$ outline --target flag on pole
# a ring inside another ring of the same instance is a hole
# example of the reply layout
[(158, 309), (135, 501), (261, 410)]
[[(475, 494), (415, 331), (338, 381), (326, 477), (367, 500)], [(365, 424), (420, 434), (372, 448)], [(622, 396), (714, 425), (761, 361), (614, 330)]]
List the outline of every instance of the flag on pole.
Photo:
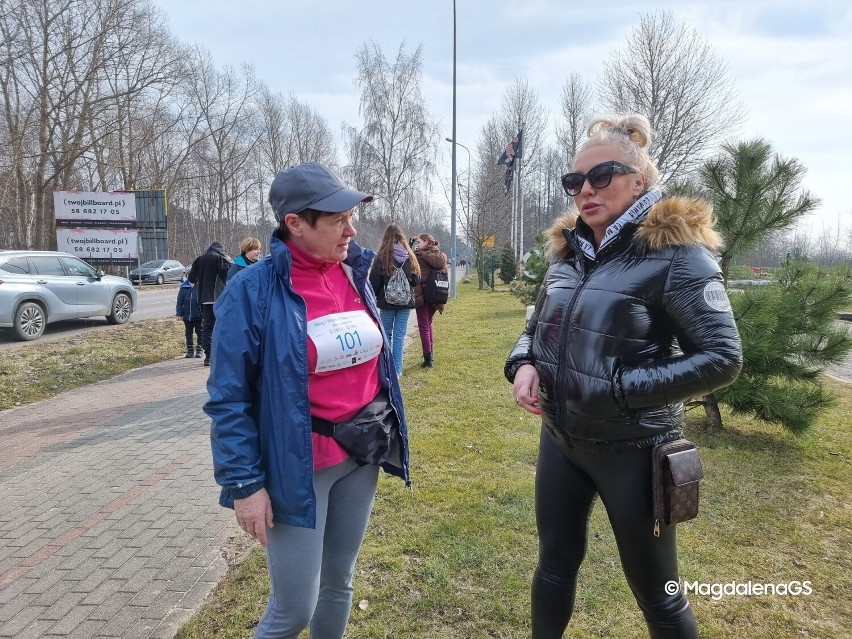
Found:
[(512, 141), (508, 144), (497, 162), (498, 166), (506, 166), (506, 174), (504, 178), (504, 186), (506, 194), (510, 190), (517, 159), (523, 157), (523, 129), (520, 129), (518, 133), (513, 137)]

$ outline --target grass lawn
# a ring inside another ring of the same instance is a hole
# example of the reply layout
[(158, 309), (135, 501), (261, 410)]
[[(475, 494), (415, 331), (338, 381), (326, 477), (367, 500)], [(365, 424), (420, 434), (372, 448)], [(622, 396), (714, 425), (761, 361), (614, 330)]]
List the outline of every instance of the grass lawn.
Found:
[[(355, 599), (347, 638), (525, 638), (529, 636), (529, 584), (536, 557), (533, 492), (539, 426), (535, 418), (515, 407), (501, 366), (522, 327), (525, 309), (501, 286), (494, 293), (463, 284), (443, 316), (436, 316), (435, 369), (420, 369), (417, 339), (407, 355), (403, 386), (411, 433), (413, 491), (406, 490), (401, 481), (382, 476), (368, 534), (357, 565)], [(850, 478), (852, 391), (848, 385), (828, 380), (839, 401), (808, 434), (798, 438), (769, 425), (725, 414), (727, 430), (719, 435), (701, 430), (700, 415), (693, 415), (686, 425), (687, 435), (700, 445), (705, 471), (700, 518), (678, 527), (682, 579), (702, 584), (811, 582), (811, 596), (689, 594), (704, 638), (778, 639), (782, 637), (847, 638), (852, 632), (852, 587)], [(622, 574), (604, 508), (598, 503), (592, 518), (588, 555), (581, 574), (575, 615), (565, 636), (575, 638), (645, 638), (647, 631)], [(268, 589), (264, 555), (257, 547), (228, 575), (200, 612), (178, 633), (180, 638), (249, 638), (266, 601)]]
[(183, 323), (178, 318), (166, 317), (129, 323), (74, 335), (60, 340), (45, 340), (37, 343), (16, 345), (4, 350), (0, 362), (0, 410), (24, 405), (50, 397), (67, 390), (106, 379), (125, 371), (169, 359), (185, 352)]

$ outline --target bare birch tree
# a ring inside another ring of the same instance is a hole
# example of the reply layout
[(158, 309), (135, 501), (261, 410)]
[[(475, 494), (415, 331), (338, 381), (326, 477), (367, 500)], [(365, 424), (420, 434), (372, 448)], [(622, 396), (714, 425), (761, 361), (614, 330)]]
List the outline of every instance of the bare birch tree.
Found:
[(233, 68), (216, 69), (208, 52), (197, 49), (197, 77), (194, 84), (193, 99), (201, 117), (203, 138), (195, 147), (192, 157), (195, 174), (192, 178), (195, 211), (202, 216), (215, 237), (224, 241), (226, 232), (236, 223), (239, 211), (244, 209), (246, 191), (254, 188), (257, 172), (251, 165), (261, 136), (261, 128), (255, 102), (260, 89), (251, 67), (244, 66), (239, 74)]
[(319, 162), (333, 167), (337, 164), (334, 140), (329, 124), (315, 109), (291, 94), (287, 99), (266, 89), (260, 93), (259, 110), (263, 132), (258, 147), (259, 163), (262, 171), (271, 181), (271, 176), (284, 168), (303, 162)]
[(354, 151), (359, 159), (358, 166), (363, 176), (369, 191), (375, 195), (374, 207), (386, 221), (395, 220), (400, 213), (399, 208), (407, 198), (429, 192), (429, 183), (435, 168), (436, 141), (440, 139), (440, 132), (431, 117), (422, 94), (422, 47), (418, 47), (410, 56), (406, 53), (404, 44), (400, 46), (395, 59), (390, 63), (376, 43), (363, 44), (356, 54), (359, 75), (356, 84), (361, 89), (360, 112), (365, 125), (356, 136), (350, 136), (350, 144), (359, 147)]
[(563, 154), (566, 170), (572, 165), (578, 148), (585, 137), (586, 127), (591, 119), (593, 112), (593, 89), (578, 73), (574, 72), (569, 75), (564, 84), (560, 98), (560, 107), (562, 115), (562, 120), (557, 122), (556, 137)]
[(738, 98), (724, 63), (697, 31), (676, 20), (671, 12), (663, 10), (656, 13), (642, 16), (639, 23), (629, 35), (623, 48), (614, 52), (604, 64), (603, 78), (599, 89), (601, 102), (607, 110), (619, 112), (637, 112), (647, 116), (655, 133), (652, 154), (661, 172), (661, 183), (684, 178), (701, 164), (723, 139), (735, 133), (744, 118), (744, 108)]

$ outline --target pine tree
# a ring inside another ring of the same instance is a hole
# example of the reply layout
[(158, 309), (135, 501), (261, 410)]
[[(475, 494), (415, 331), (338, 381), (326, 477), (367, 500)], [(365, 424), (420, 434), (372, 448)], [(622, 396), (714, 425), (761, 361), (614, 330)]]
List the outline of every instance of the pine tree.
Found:
[(500, 279), (504, 284), (508, 284), (516, 279), (517, 263), (515, 259), (514, 251), (511, 246), (507, 245), (502, 248), (500, 253), (499, 274)]
[[(777, 282), (730, 295), (732, 306), (742, 340), (744, 366), (736, 383), (703, 398), (708, 424), (715, 428), (723, 427), (717, 402), (722, 401), (738, 412), (752, 414), (798, 432), (808, 427), (831, 400), (818, 375), (826, 365), (841, 360), (852, 347), (852, 342), (844, 329), (837, 329), (836, 314), (851, 302), (852, 284), (848, 270), (824, 272), (801, 256), (790, 257), (776, 275)], [(731, 260), (736, 255), (744, 255), (769, 234), (789, 228), (801, 217), (815, 208), (820, 202), (800, 186), (806, 169), (797, 161), (774, 155), (771, 146), (762, 139), (724, 146), (722, 155), (703, 166), (700, 173), (702, 187), (710, 193), (725, 246), (720, 256), (720, 265), (726, 283)]]
[(526, 305), (534, 304), (537, 299), (549, 265), (546, 255), (546, 233), (540, 229), (535, 236), (535, 245), (528, 257), (522, 265), (521, 277), (512, 283), (510, 290), (515, 295)]
[(852, 272), (846, 267), (827, 272), (801, 257), (789, 257), (775, 275), (777, 282), (771, 285), (751, 287), (732, 297), (732, 305), (742, 340), (745, 363), (739, 378), (731, 385), (717, 392), (718, 400), (730, 406), (735, 412), (752, 414), (770, 422), (779, 423), (793, 431), (800, 432), (812, 425), (819, 413), (834, 402), (820, 381), (820, 372), (825, 366), (841, 361), (852, 345), (848, 330), (837, 325), (837, 311), (847, 308), (852, 298)]

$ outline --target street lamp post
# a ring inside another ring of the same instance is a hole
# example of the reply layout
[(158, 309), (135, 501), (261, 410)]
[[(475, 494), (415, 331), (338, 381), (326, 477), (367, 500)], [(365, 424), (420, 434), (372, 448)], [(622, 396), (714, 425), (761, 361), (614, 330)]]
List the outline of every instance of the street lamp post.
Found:
[[(468, 155), (467, 191), (467, 204), (466, 213), (469, 221), (471, 216), (470, 207), (470, 187), (471, 165), (471, 156), (469, 148), (463, 144), (456, 141), (451, 138), (445, 138), (446, 141), (459, 146), (465, 149)], [(456, 235), (453, 235), (453, 245), (452, 249), (454, 258), (457, 257)], [(458, 185), (456, 182), (456, 189)]]
[[(457, 179), (456, 152), (455, 143), (452, 148), (452, 168), (451, 221), (451, 242), (453, 255), (451, 259), (449, 297), (454, 300), (456, 294), (456, 261), (455, 257), (456, 245), (456, 201)], [(452, 138), (456, 139), (456, 54), (456, 2), (453, 0), (453, 77), (452, 100)]]

